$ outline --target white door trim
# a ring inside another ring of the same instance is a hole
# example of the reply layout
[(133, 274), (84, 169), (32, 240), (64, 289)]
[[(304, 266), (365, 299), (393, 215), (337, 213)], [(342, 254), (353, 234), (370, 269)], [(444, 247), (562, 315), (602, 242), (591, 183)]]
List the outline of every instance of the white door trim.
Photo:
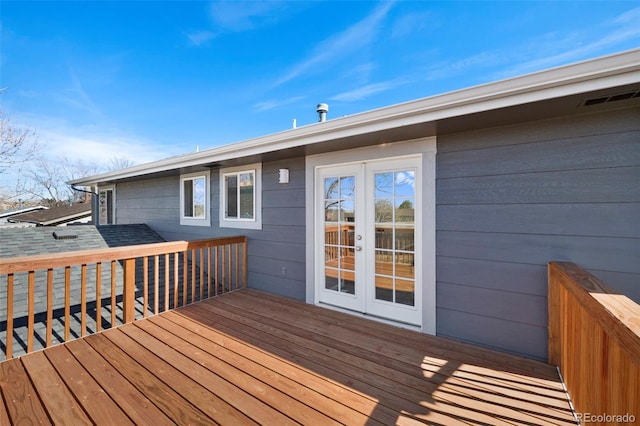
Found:
[(306, 157), (305, 187), (306, 223), (306, 302), (312, 304), (318, 304), (318, 297), (316, 293), (315, 278), (316, 274), (315, 265), (316, 243), (315, 216), (316, 209), (315, 190), (315, 174), (316, 167), (340, 164), (363, 162), (388, 158), (422, 154), (422, 236), (421, 258), (422, 276), (422, 331), (429, 334), (436, 334), (436, 314), (435, 225), (436, 220), (435, 216), (436, 138), (430, 137), (415, 140), (315, 155)]

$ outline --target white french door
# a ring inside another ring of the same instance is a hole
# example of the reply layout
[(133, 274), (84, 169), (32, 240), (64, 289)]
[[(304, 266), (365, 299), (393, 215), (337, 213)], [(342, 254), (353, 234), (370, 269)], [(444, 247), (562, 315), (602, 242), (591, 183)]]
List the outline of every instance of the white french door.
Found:
[(316, 290), (319, 302), (391, 320), (420, 326), (422, 321), (421, 306), (421, 284), (420, 252), (421, 218), (420, 157), (354, 163), (316, 168)]

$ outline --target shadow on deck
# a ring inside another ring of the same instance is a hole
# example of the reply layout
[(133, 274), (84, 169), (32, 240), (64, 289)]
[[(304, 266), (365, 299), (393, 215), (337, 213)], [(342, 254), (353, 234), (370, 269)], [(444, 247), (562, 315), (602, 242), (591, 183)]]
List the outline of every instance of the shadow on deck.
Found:
[(0, 387), (4, 404), (0, 404), (0, 424), (16, 424), (25, 421), (62, 424), (114, 424), (118, 422), (141, 424), (385, 424), (550, 424), (567, 425), (576, 423), (555, 368), (547, 364), (386, 325), (256, 291), (240, 290), (17, 358), (0, 363)]

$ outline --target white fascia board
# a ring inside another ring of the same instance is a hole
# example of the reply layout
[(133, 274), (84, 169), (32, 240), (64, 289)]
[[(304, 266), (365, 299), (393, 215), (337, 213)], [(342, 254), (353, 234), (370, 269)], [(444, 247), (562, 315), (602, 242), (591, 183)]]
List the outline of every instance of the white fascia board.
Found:
[(545, 100), (640, 82), (640, 48), (605, 57), (456, 91), (373, 110), (248, 140), (166, 159), (121, 170), (70, 181), (74, 185), (89, 185), (104, 181), (121, 179), (200, 165), (318, 143), (330, 140), (415, 124), (428, 122)]

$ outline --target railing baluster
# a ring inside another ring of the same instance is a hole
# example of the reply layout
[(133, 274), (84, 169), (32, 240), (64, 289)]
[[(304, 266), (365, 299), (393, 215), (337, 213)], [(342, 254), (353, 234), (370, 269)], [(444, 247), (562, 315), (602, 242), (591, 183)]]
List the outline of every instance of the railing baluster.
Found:
[(168, 311), (169, 309), (169, 282), (170, 284), (169, 275), (169, 254), (165, 252), (164, 257), (165, 270), (164, 277), (165, 275), (164, 292), (164, 301), (165, 299), (164, 307), (164, 311)]
[(123, 261), (124, 266), (123, 277), (123, 323), (129, 323), (135, 320), (135, 280), (136, 258), (128, 258)]
[(27, 351), (29, 352), (33, 351), (34, 329), (35, 317), (34, 319), (35, 313), (35, 271), (29, 271), (28, 276), (28, 324), (27, 347)]
[(225, 246), (228, 253), (228, 260), (227, 258), (228, 263), (227, 267), (228, 273), (229, 289), (234, 289), (233, 279), (232, 260), (232, 244), (228, 244)]
[(179, 302), (178, 298), (179, 294), (179, 280), (178, 282), (179, 276), (179, 253), (175, 251), (174, 256), (174, 303), (173, 305), (174, 309), (178, 307), (179, 306)]
[(238, 243), (234, 244), (235, 254), (235, 265), (236, 285), (236, 289), (240, 288), (240, 284), (239, 263), (239, 249), (240, 245), (241, 244)]
[(102, 266), (102, 262), (97, 262), (96, 265), (96, 313), (95, 317), (96, 325), (96, 332), (101, 332), (102, 313), (101, 300)]
[(65, 307), (64, 311), (65, 319), (65, 324), (64, 337), (65, 341), (68, 341), (70, 336), (70, 302), (71, 292), (70, 288), (71, 276), (71, 267), (66, 265), (65, 270)]
[(154, 257), (154, 314), (158, 314), (159, 309), (158, 304), (159, 306), (159, 256), (157, 255), (155, 256)]
[(50, 347), (52, 343), (52, 333), (53, 311), (53, 274), (54, 272), (52, 268), (48, 268), (47, 271), (47, 305), (46, 328), (46, 347)]
[[(223, 288), (227, 289), (226, 282), (226, 251), (225, 246), (222, 246), (220, 252), (221, 250), (221, 269), (222, 279), (221, 277)], [(230, 286), (229, 289), (230, 291)]]
[(216, 295), (224, 293), (224, 286), (221, 286), (220, 280), (219, 277), (219, 252), (217, 244), (214, 248), (215, 257), (214, 258), (215, 267), (214, 274), (214, 279), (215, 291)]
[(148, 257), (144, 255), (143, 260), (143, 314), (143, 318), (147, 318), (148, 306)]
[(110, 328), (115, 327), (116, 323), (116, 307), (117, 309), (116, 300), (117, 302), (116, 295), (116, 281), (117, 275), (116, 264), (116, 260), (112, 260), (111, 263), (111, 324)]
[(182, 296), (183, 301), (182, 304), (183, 306), (187, 304), (187, 293), (188, 283), (188, 252), (186, 249), (183, 253), (183, 283), (182, 287), (183, 293), (183, 298)]
[(81, 335), (83, 338), (86, 334), (86, 306), (87, 276), (87, 265), (82, 263), (81, 268)]
[(243, 280), (242, 287), (245, 288), (247, 287), (247, 244), (246, 237), (243, 242), (243, 266), (242, 264), (243, 272)]
[(196, 269), (197, 265), (196, 258), (196, 249), (192, 249), (191, 252), (191, 302), (189, 303), (194, 303), (195, 299), (196, 291)]
[(14, 286), (14, 273), (9, 273), (7, 279), (7, 317), (6, 340), (6, 359), (11, 359), (13, 356), (12, 344), (13, 342), (13, 328), (14, 316), (13, 312)]
[(199, 283), (200, 289), (200, 300), (204, 300), (204, 248), (199, 249), (200, 255), (200, 279)]

